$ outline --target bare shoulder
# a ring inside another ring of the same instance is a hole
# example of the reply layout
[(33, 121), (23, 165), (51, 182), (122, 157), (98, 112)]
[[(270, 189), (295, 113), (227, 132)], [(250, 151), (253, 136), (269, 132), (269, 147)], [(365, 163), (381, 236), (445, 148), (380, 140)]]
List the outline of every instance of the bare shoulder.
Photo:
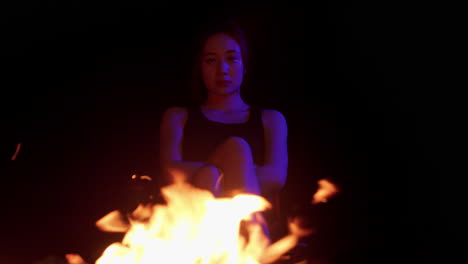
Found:
[(171, 115), (169, 116), (176, 115), (186, 115), (187, 113), (187, 109), (183, 107), (179, 107), (175, 106), (174, 107), (170, 107), (168, 108), (164, 111), (164, 115)]
[(262, 118), (264, 125), (271, 127), (285, 127), (287, 126), (285, 117), (280, 111), (272, 109), (266, 109), (262, 110)]
[(187, 109), (183, 107), (168, 107), (164, 112), (162, 118), (163, 121), (170, 121), (168, 120), (175, 121), (182, 121), (186, 119), (187, 115)]

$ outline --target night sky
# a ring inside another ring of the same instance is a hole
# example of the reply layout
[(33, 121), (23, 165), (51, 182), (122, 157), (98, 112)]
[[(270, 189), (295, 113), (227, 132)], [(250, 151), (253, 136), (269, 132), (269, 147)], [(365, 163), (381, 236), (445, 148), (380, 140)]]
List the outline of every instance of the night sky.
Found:
[[(150, 175), (158, 181), (158, 160), (159, 120), (164, 108), (189, 101), (189, 92), (186, 86), (189, 75), (194, 33), (202, 25), (218, 17), (234, 16), (246, 25), (252, 48), (251, 86), (247, 93), (251, 103), (281, 111), (289, 122), (289, 178), (281, 197), (283, 217), (298, 211), (310, 212), (325, 232), (310, 243), (317, 243), (316, 252), (331, 255), (333, 263), (394, 263), (404, 258), (418, 264), (438, 260), (459, 262), (467, 250), (467, 219), (463, 215), (463, 187), (460, 183), (463, 173), (456, 171), (459, 125), (455, 100), (460, 100), (451, 81), (456, 73), (443, 58), (451, 56), (449, 33), (441, 29), (441, 11), (437, 7), (395, 2), (378, 4), (373, 1), (329, 1), (307, 5), (249, 1), (226, 4), (220, 3), (192, 4), (133, 1), (72, 1), (32, 1), (3, 4), (0, 9), (1, 41), (1, 131), (2, 225), (0, 263), (31, 263), (70, 252), (80, 253), (89, 260), (95, 259), (109, 243), (121, 237), (97, 231), (94, 222), (110, 211), (131, 204), (135, 199), (130, 178), (133, 173)], [(307, 203), (315, 190), (317, 179), (328, 177), (340, 185), (342, 192), (322, 208), (308, 208)], [(10, 160), (19, 141), (23, 145), (16, 160)], [(440, 38), (448, 40), (439, 45)]]

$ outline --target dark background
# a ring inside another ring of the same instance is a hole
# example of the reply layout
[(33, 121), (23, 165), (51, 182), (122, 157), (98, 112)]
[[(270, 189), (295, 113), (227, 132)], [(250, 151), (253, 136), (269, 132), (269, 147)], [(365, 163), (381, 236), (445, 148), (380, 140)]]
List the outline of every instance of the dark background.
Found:
[[(376, 3), (372, 1), (330, 1), (309, 4), (260, 2), (202, 3), (191, 4), (133, 1), (99, 1), (30, 1), (2, 4), (1, 11), (1, 157), (2, 202), (1, 263), (29, 263), (75, 251), (92, 261), (110, 242), (120, 237), (99, 232), (93, 225), (100, 217), (130, 201), (132, 196), (129, 178), (133, 173), (147, 174), (158, 179), (158, 124), (163, 109), (188, 99), (186, 83), (189, 74), (192, 38), (198, 27), (212, 18), (232, 15), (241, 19), (250, 34), (253, 52), (251, 102), (282, 111), (288, 121), (289, 131), (290, 171), (287, 185), (281, 196), (283, 217), (310, 201), (318, 179), (328, 177), (340, 185), (342, 192), (314, 215), (325, 231), (314, 249), (337, 263), (393, 263), (397, 261), (461, 263), (466, 259), (466, 219), (463, 215), (463, 172), (457, 171), (460, 127), (464, 120), (458, 117), (461, 96), (454, 78), (461, 70), (455, 67), (457, 42), (462, 33), (454, 30), (459, 19), (452, 11), (457, 9), (403, 2)], [(10, 160), (18, 141), (23, 144), (16, 161)]]

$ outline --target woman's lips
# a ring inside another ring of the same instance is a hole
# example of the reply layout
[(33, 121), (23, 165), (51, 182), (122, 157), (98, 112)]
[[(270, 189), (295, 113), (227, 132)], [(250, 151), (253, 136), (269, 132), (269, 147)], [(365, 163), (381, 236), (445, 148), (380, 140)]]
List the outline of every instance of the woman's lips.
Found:
[(219, 81), (215, 82), (218, 84), (216, 85), (226, 86), (231, 84), (233, 82), (231, 81), (223, 80), (225, 81)]

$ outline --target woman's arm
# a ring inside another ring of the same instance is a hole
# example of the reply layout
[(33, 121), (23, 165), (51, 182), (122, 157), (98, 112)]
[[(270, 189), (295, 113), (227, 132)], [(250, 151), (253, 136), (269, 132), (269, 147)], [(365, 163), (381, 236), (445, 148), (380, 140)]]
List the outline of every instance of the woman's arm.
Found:
[(264, 129), (265, 145), (265, 154), (264, 165), (255, 168), (257, 177), (259, 180), (263, 192), (270, 193), (280, 190), (285, 184), (287, 176), (288, 161), (287, 140), (287, 124), (285, 118), (281, 112), (274, 110), (263, 110), (262, 117)]
[(192, 176), (195, 171), (205, 165), (201, 162), (188, 162), (182, 160), (182, 142), (184, 125), (187, 119), (187, 111), (185, 108), (177, 107), (171, 107), (163, 113), (160, 126), (160, 162), (161, 168), (164, 174), (170, 178), (165, 179), (173, 183), (174, 171), (175, 171), (184, 176), (186, 180), (191, 180), (186, 177)]

